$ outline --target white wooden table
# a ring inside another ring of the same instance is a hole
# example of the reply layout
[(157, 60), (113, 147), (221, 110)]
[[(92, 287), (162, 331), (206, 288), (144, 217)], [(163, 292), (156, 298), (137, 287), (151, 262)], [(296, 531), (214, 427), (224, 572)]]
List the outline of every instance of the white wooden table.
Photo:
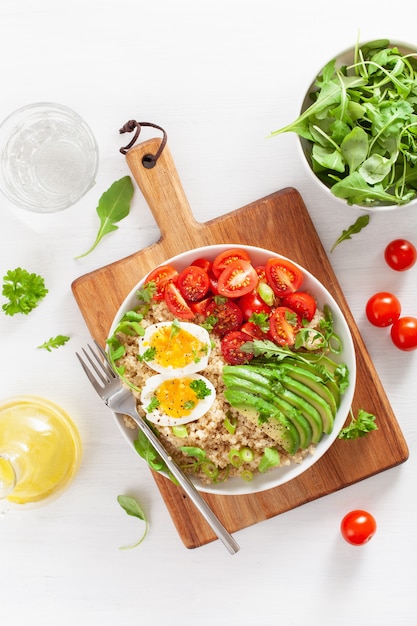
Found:
[[(295, 135), (267, 139), (270, 132), (293, 120), (312, 76), (330, 56), (354, 44), (360, 30), (361, 40), (384, 37), (417, 44), (413, 2), (406, 0), (394, 12), (389, 4), (353, 1), (337, 8), (328, 0), (315, 4), (215, 0), (203, 4), (189, 0), (149, 2), (124, 0), (110, 4), (92, 0), (74, 0), (66, 5), (52, 0), (3, 0), (0, 8), (1, 118), (29, 102), (54, 101), (74, 108), (91, 126), (99, 144), (100, 164), (95, 187), (73, 208), (53, 215), (30, 214), (0, 198), (0, 273), (19, 266), (43, 275), (50, 292), (40, 307), (23, 319), (0, 315), (2, 354), (2, 398), (29, 392), (55, 401), (71, 414), (81, 433), (84, 451), (82, 466), (70, 490), (53, 504), (30, 511), (9, 512), (0, 521), (0, 620), (15, 625), (50, 623), (110, 626), (123, 623), (218, 624), (336, 624), (340, 626), (407, 626), (416, 624), (416, 460), (417, 353), (403, 353), (391, 346), (388, 333), (370, 326), (364, 315), (365, 302), (375, 291), (388, 290), (400, 296), (404, 314), (417, 316), (417, 267), (400, 275), (386, 267), (381, 253), (392, 238), (405, 237), (417, 243), (417, 208), (374, 214), (368, 227), (329, 255), (409, 445), (410, 459), (403, 465), (238, 533), (241, 551), (232, 558), (218, 541), (193, 551), (183, 547), (149, 471), (121, 437), (108, 411), (88, 386), (74, 354), (90, 337), (69, 287), (75, 278), (156, 242), (160, 232), (139, 190), (135, 195), (129, 216), (85, 259), (74, 259), (93, 242), (98, 227), (97, 200), (113, 181), (130, 172), (118, 150), (125, 140), (117, 130), (131, 118), (158, 123), (167, 130), (171, 150), (194, 214), (200, 222), (230, 211), (277, 190), (291, 185), (300, 191), (327, 252), (343, 229), (354, 223), (360, 212), (342, 207), (312, 183), (302, 162)], [(338, 528), (343, 515), (353, 508), (365, 508), (377, 518), (378, 532), (368, 545), (356, 549), (343, 541)], [(120, 552), (119, 547), (137, 538), (141, 523), (125, 514), (115, 500), (121, 492), (136, 496), (151, 521), (147, 539), (138, 549)], [(67, 345), (51, 353), (35, 348), (56, 333), (72, 336)]]

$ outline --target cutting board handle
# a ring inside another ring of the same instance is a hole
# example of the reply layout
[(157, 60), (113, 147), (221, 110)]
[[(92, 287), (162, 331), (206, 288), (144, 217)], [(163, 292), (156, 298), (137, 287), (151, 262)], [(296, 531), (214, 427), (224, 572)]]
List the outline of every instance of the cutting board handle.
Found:
[(194, 218), (173, 160), (169, 147), (165, 145), (153, 167), (146, 167), (146, 155), (156, 155), (162, 139), (152, 138), (133, 147), (126, 154), (126, 161), (135, 179), (145, 198), (160, 229), (162, 238), (177, 241), (183, 241), (185, 236), (190, 236), (194, 241), (193, 231), (199, 231), (201, 226)]

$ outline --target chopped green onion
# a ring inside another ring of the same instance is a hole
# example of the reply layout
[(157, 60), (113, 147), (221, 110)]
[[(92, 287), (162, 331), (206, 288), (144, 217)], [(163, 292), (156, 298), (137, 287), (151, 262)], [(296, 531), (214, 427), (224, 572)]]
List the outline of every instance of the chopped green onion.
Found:
[(272, 306), (274, 303), (275, 299), (275, 295), (273, 289), (265, 282), (261, 281), (258, 283), (257, 290), (260, 297), (268, 306)]
[(219, 474), (219, 470), (216, 465), (212, 462), (206, 462), (201, 465), (202, 472), (203, 471), (210, 479), (215, 480)]
[(280, 464), (280, 456), (278, 450), (275, 448), (265, 448), (264, 453), (259, 463), (258, 469), (261, 473), (265, 472), (269, 469), (276, 466)]
[(177, 426), (173, 426), (172, 429), (172, 433), (177, 437), (184, 438), (188, 436), (188, 431), (186, 426), (184, 425), (181, 425)]
[(240, 454), (239, 450), (235, 449), (231, 449), (228, 456), (229, 456), (230, 463), (235, 467), (239, 467), (241, 466), (243, 461)]
[(224, 426), (229, 433), (233, 435), (235, 432), (237, 427), (238, 421), (237, 417), (233, 416), (228, 412), (227, 411), (224, 422)]
[(253, 451), (248, 447), (246, 446), (242, 448), (241, 449), (239, 453), (243, 463), (249, 463), (253, 460), (254, 456)]
[(249, 470), (245, 469), (247, 470), (243, 470), (240, 475), (242, 479), (248, 482), (252, 481), (253, 479), (253, 473)]

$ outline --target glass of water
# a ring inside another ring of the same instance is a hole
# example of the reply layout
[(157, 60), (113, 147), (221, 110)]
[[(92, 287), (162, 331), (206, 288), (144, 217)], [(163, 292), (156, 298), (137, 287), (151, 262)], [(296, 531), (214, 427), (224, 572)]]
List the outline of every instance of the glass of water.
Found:
[(98, 166), (98, 147), (91, 129), (79, 115), (68, 107), (59, 104), (42, 102), (28, 105), (14, 112), (5, 119), (0, 126), (0, 189), (11, 202), (20, 207), (37, 213), (50, 213), (68, 208), (81, 199), (94, 184)]

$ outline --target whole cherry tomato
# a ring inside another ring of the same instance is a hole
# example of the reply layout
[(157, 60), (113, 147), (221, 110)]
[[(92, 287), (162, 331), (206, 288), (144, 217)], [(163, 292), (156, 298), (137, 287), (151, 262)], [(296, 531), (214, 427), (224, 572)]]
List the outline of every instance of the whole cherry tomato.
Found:
[(409, 241), (404, 239), (397, 239), (390, 242), (386, 247), (384, 253), (385, 262), (394, 270), (399, 271), (405, 271), (411, 268), (416, 263), (417, 255), (416, 247)]
[(400, 317), (401, 311), (401, 304), (396, 296), (388, 292), (378, 292), (369, 299), (366, 305), (366, 314), (370, 323), (378, 327), (386, 327), (392, 325)]
[(362, 510), (354, 510), (345, 515), (345, 516), (342, 520), (340, 528), (343, 538), (349, 543), (356, 546), (362, 545), (370, 541), (370, 540), (375, 534), (377, 527), (376, 520), (369, 512)]
[(411, 351), (417, 349), (417, 319), (413, 317), (408, 317), (404, 316), (399, 318), (391, 327), (391, 338), (395, 346), (401, 350), (406, 351)]

